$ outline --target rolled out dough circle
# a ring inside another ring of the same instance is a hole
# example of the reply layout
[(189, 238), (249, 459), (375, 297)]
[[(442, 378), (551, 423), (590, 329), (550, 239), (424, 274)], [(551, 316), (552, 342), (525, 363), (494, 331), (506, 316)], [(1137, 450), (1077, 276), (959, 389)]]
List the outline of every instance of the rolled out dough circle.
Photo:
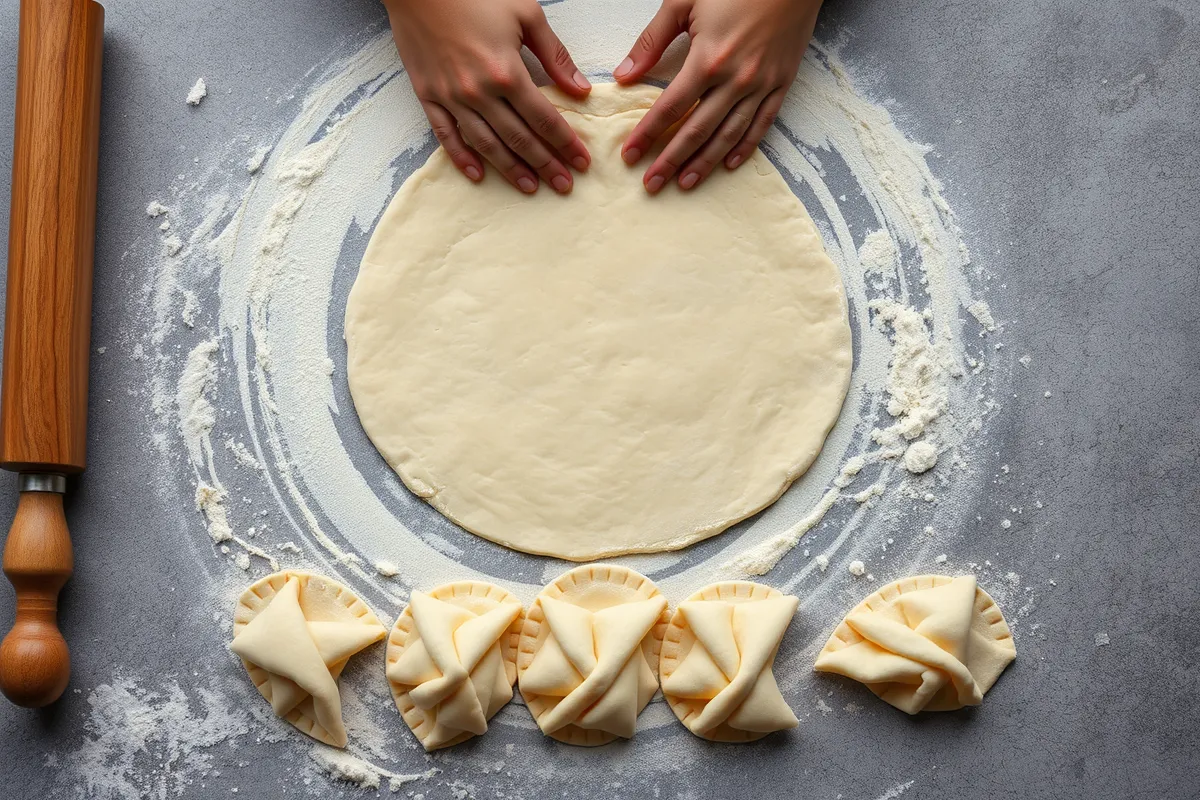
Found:
[(629, 169), (620, 159), (620, 145), (660, 91), (651, 87), (624, 89), (605, 83), (582, 104), (548, 92), (592, 152), (592, 166), (566, 198), (543, 188), (533, 197), (521, 196), (492, 172), (480, 186), (464, 181), (441, 148), (402, 185), (375, 229), (349, 297), (345, 324), (350, 388), (363, 428), (408, 488), (467, 530), (517, 550), (576, 560), (676, 549), (720, 532), (772, 503), (815, 459), (842, 406), (852, 367), (851, 335), (842, 281), (805, 209), (761, 151), (736, 172), (720, 168), (693, 193), (669, 185), (657, 198), (645, 194), (640, 178), (647, 162)]

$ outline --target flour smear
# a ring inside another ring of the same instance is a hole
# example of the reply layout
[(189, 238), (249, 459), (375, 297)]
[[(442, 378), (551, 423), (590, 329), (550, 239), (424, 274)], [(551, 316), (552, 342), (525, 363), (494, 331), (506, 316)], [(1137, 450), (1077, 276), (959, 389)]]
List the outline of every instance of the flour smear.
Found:
[[(432, 153), (434, 140), (386, 31), (315, 78), (275, 128), (233, 141), (204, 163), (219, 164), (204, 176), (163, 188), (147, 212), (157, 267), (145, 300), (152, 325), (128, 344), (144, 357), (151, 392), (151, 453), (165, 464), (157, 491), (194, 518), (198, 559), (220, 559), (210, 599), (231, 599), (242, 585), (279, 566), (323, 571), (353, 587), (382, 618), (395, 618), (412, 590), (473, 578), (494, 581), (528, 602), (565, 563), (508, 552), (459, 530), (406, 490), (371, 446), (357, 422), (345, 380), (344, 303), (371, 229), (400, 183)], [(824, 621), (787, 640), (776, 669), (783, 692), (796, 708), (813, 707), (819, 684), (807, 655), (869, 583), (969, 565), (943, 565), (940, 554), (964, 523), (965, 503), (986, 482), (994, 455), (983, 444), (1012, 369), (998, 343), (1005, 330), (987, 304), (980, 275), (928, 159), (929, 149), (905, 137), (884, 108), (860, 94), (835, 48), (815, 42), (763, 148), (810, 211), (845, 282), (855, 340), (855, 369), (845, 407), (817, 462), (774, 506), (719, 536), (681, 552), (616, 559), (649, 575), (675, 601), (716, 579), (751, 577), (802, 597), (801, 615)], [(495, 747), (536, 758), (537, 733), (519, 700), (500, 712), (481, 748), (441, 754), (433, 765), (414, 745), (385, 692), (346, 709), (352, 744), (366, 749), (345, 759), (317, 750), (303, 762), (325, 781), (296, 782), (295, 792), (337, 788), (422, 793), (424, 785), (466, 798), (478, 787), (518, 787), (526, 793), (555, 785), (553, 774), (523, 767), (520, 757), (495, 758)], [(551, 21), (593, 81), (607, 80), (642, 24), (623, 2), (587, 7), (569, 0), (545, 7)], [(704, 757), (659, 698), (642, 715), (639, 734), (654, 741), (654, 758), (621, 761), (628, 785), (656, 786), (661, 775)], [(269, 718), (269, 706), (253, 698), (268, 714), (245, 722), (285, 736), (306, 754), (312, 743)], [(606, 774), (621, 751), (572, 764), (580, 775)], [(214, 623), (213, 648), (224, 647), (229, 631)], [(123, 691), (139, 703), (133, 688), (113, 686), (96, 703)], [(676, 49), (664, 70), (680, 64)]]

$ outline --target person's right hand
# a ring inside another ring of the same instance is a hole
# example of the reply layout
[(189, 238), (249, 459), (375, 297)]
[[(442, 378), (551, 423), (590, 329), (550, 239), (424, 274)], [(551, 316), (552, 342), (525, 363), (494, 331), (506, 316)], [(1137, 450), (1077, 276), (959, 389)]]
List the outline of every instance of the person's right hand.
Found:
[(590, 155), (578, 136), (548, 99), (536, 87), (520, 56), (521, 45), (528, 46), (560, 89), (576, 97), (586, 96), (591, 87), (551, 28), (537, 0), (384, 0), (398, 51), (435, 134), (455, 165), (473, 182), (483, 180), (482, 155), (515, 187), (526, 193), (536, 192), (539, 177), (560, 193), (569, 193), (574, 182), (566, 163), (583, 172), (590, 163)]

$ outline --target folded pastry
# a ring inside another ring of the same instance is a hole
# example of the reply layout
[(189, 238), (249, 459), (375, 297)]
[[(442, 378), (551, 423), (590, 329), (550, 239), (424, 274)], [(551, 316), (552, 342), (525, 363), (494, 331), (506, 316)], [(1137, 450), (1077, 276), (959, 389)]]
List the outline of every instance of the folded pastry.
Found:
[(658, 689), (657, 666), (667, 619), (667, 601), (649, 579), (631, 570), (618, 566), (586, 565), (571, 570), (543, 589), (531, 608), (522, 629), (518, 659), (519, 686), (528, 707), (544, 733), (565, 743), (592, 746), (634, 736), (637, 717)]
[(516, 677), (517, 645), (523, 619), (523, 607), (516, 597), (491, 583), (464, 581), (440, 586), (427, 594), (413, 591), (410, 604), (399, 617), (389, 637), (386, 673), (398, 710), (427, 751), (450, 746), (486, 732), (489, 720), (513, 697), (512, 687)]
[(860, 681), (883, 700), (908, 713), (956, 709), (978, 704), (1016, 654), (1009, 627), (991, 597), (976, 585), (974, 576), (947, 577), (926, 575), (902, 579), (878, 590), (850, 612), (832, 635), (815, 662), (815, 670), (840, 674)]
[(310, 736), (329, 745), (343, 747), (347, 743), (337, 681), (349, 658), (369, 645), (384, 638), (386, 631), (366, 605), (346, 587), (325, 577), (305, 572), (287, 571), (271, 574), (250, 586), (239, 599), (234, 618), (234, 638), (230, 649), (241, 657), (255, 685), (279, 715)]
[(771, 732), (796, 727), (799, 722), (780, 693), (772, 669), (779, 646), (798, 605), (798, 599), (757, 583), (739, 581), (714, 584), (701, 590), (679, 605), (669, 624), (661, 653), (660, 670), (664, 695), (675, 714), (691, 732), (703, 738), (723, 742), (744, 742), (759, 739)]

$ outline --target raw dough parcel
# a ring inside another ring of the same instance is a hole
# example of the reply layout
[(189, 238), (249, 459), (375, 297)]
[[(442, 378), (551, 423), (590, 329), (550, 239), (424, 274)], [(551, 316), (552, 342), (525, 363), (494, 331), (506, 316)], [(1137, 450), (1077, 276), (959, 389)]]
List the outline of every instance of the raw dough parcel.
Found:
[(305, 572), (289, 570), (275, 573), (255, 582), (239, 598), (234, 618), (234, 638), (230, 650), (240, 656), (256, 687), (279, 715), (305, 733), (326, 744), (343, 748), (347, 742), (337, 681), (350, 657), (386, 636), (386, 630), (375, 616), (353, 592), (331, 579)]
[(634, 736), (637, 718), (658, 689), (657, 668), (667, 621), (667, 601), (650, 580), (635, 571), (613, 565), (584, 565), (567, 572), (542, 590), (524, 621), (518, 647), (518, 683), (528, 708), (543, 733), (568, 744), (595, 746)]
[(977, 585), (974, 576), (921, 575), (890, 583), (855, 607), (833, 633), (815, 662), (815, 670), (840, 674), (862, 682), (880, 698), (910, 715), (923, 711), (953, 710), (978, 704), (1016, 655), (1011, 633), (1002, 614), (990, 596)]
[(413, 590), (410, 604), (397, 620), (389, 638), (386, 673), (398, 710), (427, 751), (450, 746), (486, 732), (489, 720), (513, 697), (512, 686), (516, 678), (517, 643), (524, 617), (522, 605), (512, 594), (490, 583), (463, 581), (440, 586), (427, 594)]
[(756, 582), (734, 581), (706, 586), (679, 605), (668, 627), (660, 657), (660, 673), (664, 696), (680, 721), (697, 736), (715, 741), (742, 742), (755, 741), (772, 732), (797, 727), (798, 721), (781, 694), (772, 671), (777, 650), (800, 601)]
[(630, 169), (619, 158), (620, 145), (659, 93), (654, 87), (621, 88), (599, 84), (583, 105), (551, 93), (594, 157), (567, 198), (545, 189), (524, 197), (493, 173), (478, 186), (462, 178), (441, 149), (401, 187), (373, 234), (347, 305), (348, 380), (367, 435), (410, 489), (467, 530), (515, 549), (576, 560), (679, 548), (719, 532), (770, 504), (812, 464), (839, 413), (851, 373), (851, 336), (842, 281), (805, 209), (761, 151), (738, 171), (720, 170), (690, 194), (672, 185), (653, 198), (642, 189), (644, 164)]

